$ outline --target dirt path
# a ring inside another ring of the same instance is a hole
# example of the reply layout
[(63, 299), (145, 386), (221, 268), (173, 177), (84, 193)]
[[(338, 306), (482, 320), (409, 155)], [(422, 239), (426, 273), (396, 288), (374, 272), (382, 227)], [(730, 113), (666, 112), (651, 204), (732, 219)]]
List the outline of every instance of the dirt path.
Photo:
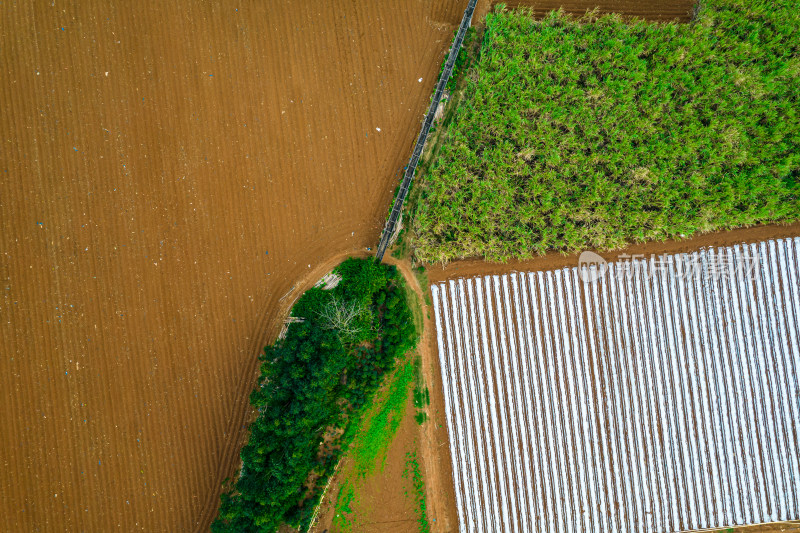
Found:
[(428, 515), (432, 532), (447, 532), (457, 530), (458, 522), (454, 503), (455, 499), (446, 424), (445, 420), (443, 391), (435, 337), (435, 328), (432, 320), (433, 312), (426, 300), (430, 298), (428, 288), (422, 288), (408, 261), (399, 261), (393, 258), (386, 258), (387, 263), (396, 265), (420, 301), (423, 315), (423, 330), (418, 349), (421, 359), (421, 369), (424, 380), (430, 392), (429, 420), (421, 426), (420, 446), (426, 489)]
[(0, 531), (204, 531), (216, 511), (221, 481), (235, 469), (259, 351), (276, 332), (275, 318), (294, 298), (280, 299), (300, 280), (309, 280), (349, 252), (364, 252), (377, 243), (396, 181), (415, 138), (445, 51), (463, 9), (460, 2), (435, 3), (411, 0), (382, 4), (349, 2), (185, 3), (0, 3), (0, 124), (3, 135), (0, 147), (0, 336), (3, 348), (0, 366)]
[[(633, 245), (613, 252), (601, 252), (600, 255), (610, 261), (622, 255), (634, 256), (638, 254), (648, 258), (652, 254), (671, 254), (692, 251), (704, 247), (726, 246), (744, 242), (748, 243), (771, 239), (800, 236), (800, 222), (786, 225), (767, 225), (728, 231), (718, 231), (679, 241), (672, 240)], [(524, 261), (510, 261), (506, 263), (492, 263), (477, 259), (455, 261), (446, 265), (428, 265), (428, 275), (432, 283), (452, 278), (494, 274), (502, 274), (514, 271), (542, 271), (578, 265), (579, 254), (566, 254), (550, 253), (541, 257)]]
[(563, 8), (565, 12), (577, 15), (581, 15), (595, 8), (602, 13), (619, 13), (629, 16), (635, 16), (647, 20), (664, 22), (676, 20), (686, 23), (691, 17), (691, 13), (695, 2), (690, 0), (539, 0), (485, 0), (478, 3), (475, 14), (476, 20), (482, 19), (496, 4), (503, 3), (510, 9), (521, 7), (530, 7), (537, 16), (541, 16), (555, 9)]

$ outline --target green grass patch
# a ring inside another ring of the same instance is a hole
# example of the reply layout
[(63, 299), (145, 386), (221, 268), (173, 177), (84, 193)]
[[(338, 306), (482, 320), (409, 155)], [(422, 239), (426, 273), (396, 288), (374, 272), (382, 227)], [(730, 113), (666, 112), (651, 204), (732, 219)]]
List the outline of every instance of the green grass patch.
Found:
[(355, 524), (356, 519), (353, 513), (352, 505), (356, 500), (354, 485), (345, 479), (338, 494), (335, 509), (335, 513), (332, 522), (339, 527), (342, 532), (350, 532)]
[(392, 246), (391, 256), (396, 259), (403, 260), (410, 258), (413, 251), (407, 238), (407, 228), (403, 227), (400, 231), (395, 241)]
[[(465, 72), (471, 64), (473, 56), (469, 50), (474, 47), (476, 43), (476, 36), (478, 33), (476, 27), (469, 27), (466, 32), (458, 56), (456, 57), (446, 89), (451, 92), (456, 90), (462, 79)], [(440, 67), (439, 76), (443, 73), (449, 54), (444, 58)], [(455, 40), (458, 30), (454, 30), (451, 45)]]
[(404, 477), (410, 478), (413, 486), (413, 493), (416, 503), (416, 510), (420, 533), (430, 533), (430, 525), (427, 517), (425, 491), (425, 485), (415, 450), (407, 454), (406, 466), (404, 472)]
[(421, 371), (421, 360), (418, 356), (414, 361), (415, 377), (415, 384), (413, 394), (413, 404), (416, 409), (415, 415), (414, 417), (416, 422), (421, 425), (428, 419), (426, 409), (430, 402), (429, 390), (425, 384)]
[(423, 385), (422, 384), (419, 388), (415, 388), (414, 393), (414, 406), (420, 409), (424, 409), (430, 402), (429, 397), (429, 393), (428, 388)]
[(358, 476), (364, 477), (373, 473), (376, 468), (383, 470), (388, 449), (404, 417), (409, 393), (415, 377), (415, 369), (412, 362), (407, 362), (400, 366), (388, 385), (388, 391), (375, 413), (367, 416), (356, 436), (350, 449), (355, 471)]
[[(415, 328), (419, 331), (422, 331), (423, 327), (423, 320), (421, 303), (419, 300), (418, 296), (404, 279), (402, 282), (402, 287), (409, 305), (413, 319)], [(415, 275), (418, 269), (413, 269)]]
[(333, 523), (343, 532), (358, 530), (358, 515), (353, 507), (358, 501), (358, 495), (364, 479), (383, 469), (387, 458), (388, 450), (406, 413), (406, 405), (415, 376), (415, 366), (409, 357), (386, 377), (386, 383), (376, 395), (374, 402), (364, 410), (357, 422), (351, 425), (345, 439), (351, 441), (348, 451), (353, 465), (342, 472), (342, 485), (336, 500)]
[(425, 300), (427, 305), (432, 307), (432, 303), (429, 296), (430, 290), (430, 283), (425, 266), (421, 265), (414, 268), (413, 271), (417, 279), (422, 291), (425, 296)]
[(411, 215), (415, 256), (429, 263), (478, 256), (493, 260), (526, 259), (550, 250), (613, 249), (632, 242), (686, 237), (701, 232), (765, 223), (795, 221), (800, 215), (800, 11), (793, 0), (705, 0), (691, 24), (662, 24), (591, 14), (579, 19), (556, 11), (537, 22), (528, 11), (507, 12), (502, 7), (487, 16), (485, 33), (474, 65), (465, 75), (464, 97), (447, 128), (441, 150), (422, 179)]

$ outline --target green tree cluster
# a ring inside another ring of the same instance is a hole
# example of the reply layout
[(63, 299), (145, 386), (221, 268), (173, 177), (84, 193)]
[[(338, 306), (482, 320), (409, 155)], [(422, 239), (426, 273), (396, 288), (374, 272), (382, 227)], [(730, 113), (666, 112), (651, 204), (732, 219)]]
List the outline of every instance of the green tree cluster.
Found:
[[(348, 430), (371, 399), (385, 374), (394, 368), (396, 359), (415, 346), (418, 337), (397, 269), (370, 260), (348, 259), (336, 268), (343, 280), (333, 289), (312, 288), (299, 299), (292, 309), (292, 315), (305, 321), (289, 325), (285, 338), (266, 348), (261, 358), (261, 375), (249, 399), (258, 412), (257, 419), (250, 425), (248, 442), (241, 451), (242, 468), (238, 478), (222, 495), (218, 516), (212, 526), (213, 532), (272, 532), (282, 524), (306, 526), (336, 463), (352, 438), (353, 432)], [(331, 321), (331, 309), (336, 305), (349, 312)]]
[(695, 18), (689, 24), (659, 24), (593, 13), (578, 19), (556, 11), (537, 22), (529, 11), (508, 12), (502, 7), (488, 15), (478, 57), (467, 75), (465, 96), (448, 127), (442, 149), (423, 181), (419, 202), (412, 208), (415, 254), (427, 263), (479, 256), (498, 261), (536, 256), (549, 250), (612, 249), (633, 242), (679, 238), (713, 230), (800, 218), (800, 13), (796, 0), (703, 0)]

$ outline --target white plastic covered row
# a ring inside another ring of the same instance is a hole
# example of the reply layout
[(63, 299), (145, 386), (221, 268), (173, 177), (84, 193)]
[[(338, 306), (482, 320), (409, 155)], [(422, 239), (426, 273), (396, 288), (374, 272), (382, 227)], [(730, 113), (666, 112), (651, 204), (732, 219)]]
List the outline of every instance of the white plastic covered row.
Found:
[(447, 281), (431, 287), (460, 530), (466, 532), (668, 532), (800, 519), (800, 237), (635, 261), (630, 269), (615, 263), (597, 281), (585, 283), (578, 268)]

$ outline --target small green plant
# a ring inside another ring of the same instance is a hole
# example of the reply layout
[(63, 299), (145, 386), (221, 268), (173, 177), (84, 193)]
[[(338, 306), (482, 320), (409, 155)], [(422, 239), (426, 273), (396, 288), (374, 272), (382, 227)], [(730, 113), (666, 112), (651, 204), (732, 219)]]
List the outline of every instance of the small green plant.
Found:
[(345, 481), (340, 489), (336, 502), (335, 513), (333, 519), (333, 523), (337, 525), (342, 532), (346, 532), (351, 531), (355, 521), (351, 505), (356, 500), (354, 486), (350, 483)]
[(427, 414), (425, 410), (430, 403), (429, 391), (424, 381), (421, 371), (421, 362), (420, 358), (416, 358), (414, 361), (415, 384), (413, 394), (413, 405), (418, 410), (415, 414), (415, 421), (420, 425), (424, 423), (428, 418)]
[(413, 271), (424, 294), (426, 294), (426, 298), (430, 287), (430, 282), (425, 267), (422, 265), (414, 268)]
[(403, 227), (400, 231), (395, 241), (392, 246), (391, 256), (396, 259), (403, 260), (409, 258), (412, 252), (407, 236), (407, 228)]
[(415, 407), (422, 409), (429, 405), (430, 401), (429, 396), (429, 392), (427, 387), (422, 386), (421, 388), (415, 388), (414, 393), (414, 403)]
[(425, 485), (417, 457), (416, 451), (406, 453), (406, 465), (403, 476), (406, 478), (410, 477), (413, 487), (415, 500), (417, 504), (416, 509), (420, 533), (430, 533), (430, 526), (427, 515), (425, 493)]
[[(466, 32), (461, 47), (454, 63), (450, 78), (446, 87), (450, 92), (454, 91), (458, 85), (463, 75), (470, 63), (471, 56), (469, 51), (475, 41), (476, 31), (475, 27), (469, 27)], [(448, 54), (444, 59), (440, 67), (439, 76), (441, 76), (449, 56)], [(451, 46), (454, 42), (458, 30), (454, 30)]]

